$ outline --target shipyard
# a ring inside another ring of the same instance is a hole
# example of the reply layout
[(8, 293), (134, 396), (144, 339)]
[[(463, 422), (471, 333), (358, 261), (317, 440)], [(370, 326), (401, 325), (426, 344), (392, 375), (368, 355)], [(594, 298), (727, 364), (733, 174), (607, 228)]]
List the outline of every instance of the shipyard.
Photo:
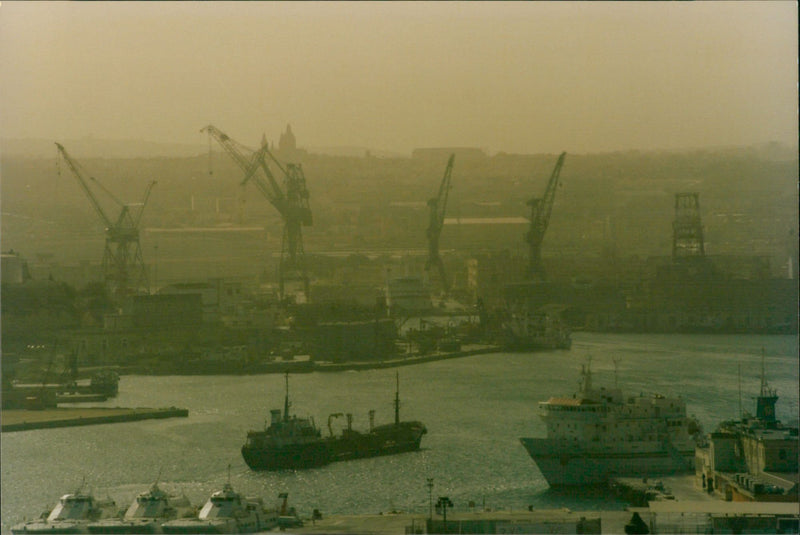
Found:
[(800, 316), (796, 40), (797, 3), (768, 2), (655, 4), (553, 2), (151, 3), (4, 3), (0, 9), (1, 114), (4, 118), (0, 142), (0, 394), (0, 534), (72, 533), (522, 534), (800, 533)]

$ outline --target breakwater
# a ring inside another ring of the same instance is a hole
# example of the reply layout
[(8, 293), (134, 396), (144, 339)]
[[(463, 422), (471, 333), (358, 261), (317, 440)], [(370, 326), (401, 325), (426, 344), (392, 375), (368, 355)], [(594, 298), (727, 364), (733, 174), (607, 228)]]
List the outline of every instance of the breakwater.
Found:
[(500, 351), (499, 346), (485, 346), (481, 345), (458, 351), (452, 352), (435, 352), (423, 355), (418, 355), (406, 357), (376, 361), (363, 361), (365, 362), (354, 361), (338, 363), (328, 362), (314, 362), (313, 371), (327, 372), (357, 370), (362, 370), (381, 369), (412, 365), (430, 362), (483, 354), (495, 353)]
[(159, 419), (188, 416), (188, 410), (174, 407), (153, 409), (154, 408), (104, 408), (91, 407), (87, 408), (57, 408), (42, 410), (2, 410), (2, 432), (24, 431), (29, 430), (91, 425), (137, 421), (149, 419)]

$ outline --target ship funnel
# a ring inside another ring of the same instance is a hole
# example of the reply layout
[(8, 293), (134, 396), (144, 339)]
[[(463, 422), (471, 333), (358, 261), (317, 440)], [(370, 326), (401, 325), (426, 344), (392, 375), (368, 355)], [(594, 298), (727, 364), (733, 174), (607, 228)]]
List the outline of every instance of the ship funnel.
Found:
[(353, 415), (351, 413), (347, 413), (346, 416), (347, 420), (347, 424), (348, 430), (352, 430)]
[(274, 409), (270, 411), (271, 417), (271, 424), (274, 425), (280, 422), (281, 418), (281, 411), (278, 409)]
[(371, 433), (374, 427), (375, 410), (370, 410), (369, 413), (369, 429)]

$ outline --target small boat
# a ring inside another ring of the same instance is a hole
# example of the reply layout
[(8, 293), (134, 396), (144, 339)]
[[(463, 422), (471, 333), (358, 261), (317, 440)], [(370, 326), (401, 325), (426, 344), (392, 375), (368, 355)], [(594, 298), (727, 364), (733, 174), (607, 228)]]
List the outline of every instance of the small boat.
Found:
[(252, 533), (268, 530), (278, 525), (278, 509), (267, 509), (260, 498), (245, 497), (235, 491), (230, 483), (226, 483), (222, 490), (214, 492), (201, 509), (196, 517), (170, 520), (162, 524), (163, 533), (182, 534), (217, 533), (229, 534), (238, 533)]
[(165, 522), (175, 519), (193, 516), (196, 511), (185, 496), (173, 496), (162, 491), (155, 482), (149, 490), (141, 493), (137, 496), (121, 518), (106, 519), (88, 524), (89, 533), (136, 533), (162, 533), (161, 525)]
[(89, 493), (84, 493), (80, 488), (73, 493), (63, 495), (56, 506), (48, 513), (43, 514), (41, 519), (21, 523), (12, 527), (12, 534), (60, 534), (87, 533), (88, 524), (106, 518), (113, 518), (117, 513), (117, 507), (114, 501), (110, 499), (104, 500), (97, 500)]

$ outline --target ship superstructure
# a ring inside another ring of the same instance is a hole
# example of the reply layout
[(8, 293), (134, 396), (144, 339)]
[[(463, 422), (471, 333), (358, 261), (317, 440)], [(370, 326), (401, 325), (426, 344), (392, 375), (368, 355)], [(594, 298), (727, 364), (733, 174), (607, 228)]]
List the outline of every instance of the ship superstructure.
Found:
[(63, 495), (56, 506), (42, 519), (29, 521), (13, 526), (11, 530), (13, 534), (35, 534), (86, 533), (88, 524), (101, 519), (113, 517), (117, 512), (117, 508), (112, 499), (98, 500), (90, 493), (83, 492), (80, 488), (76, 492)]
[(554, 397), (539, 403), (540, 415), (547, 428), (547, 438), (520, 438), (522, 443), (551, 486), (570, 486), (600, 484), (613, 477), (642, 477), (692, 471), (694, 451), (700, 428), (696, 421), (686, 416), (685, 402), (680, 398), (666, 397), (660, 394), (627, 396), (618, 388), (593, 387), (590, 363), (582, 367), (581, 390), (570, 398)]
[(271, 410), (271, 423), (264, 431), (248, 431), (246, 442), (241, 449), (244, 460), (250, 468), (258, 470), (272, 470), (304, 468), (329, 464), (330, 458), (328, 447), (319, 430), (311, 418), (299, 418), (295, 415), (289, 416), (289, 397), (288, 374), (286, 374), (286, 390), (283, 413), (278, 409)]
[(187, 497), (171, 495), (162, 491), (155, 482), (148, 490), (137, 495), (122, 517), (101, 520), (88, 525), (89, 533), (128, 533), (133, 534), (156, 533), (162, 533), (161, 525), (165, 522), (178, 518), (191, 516), (194, 510)]

